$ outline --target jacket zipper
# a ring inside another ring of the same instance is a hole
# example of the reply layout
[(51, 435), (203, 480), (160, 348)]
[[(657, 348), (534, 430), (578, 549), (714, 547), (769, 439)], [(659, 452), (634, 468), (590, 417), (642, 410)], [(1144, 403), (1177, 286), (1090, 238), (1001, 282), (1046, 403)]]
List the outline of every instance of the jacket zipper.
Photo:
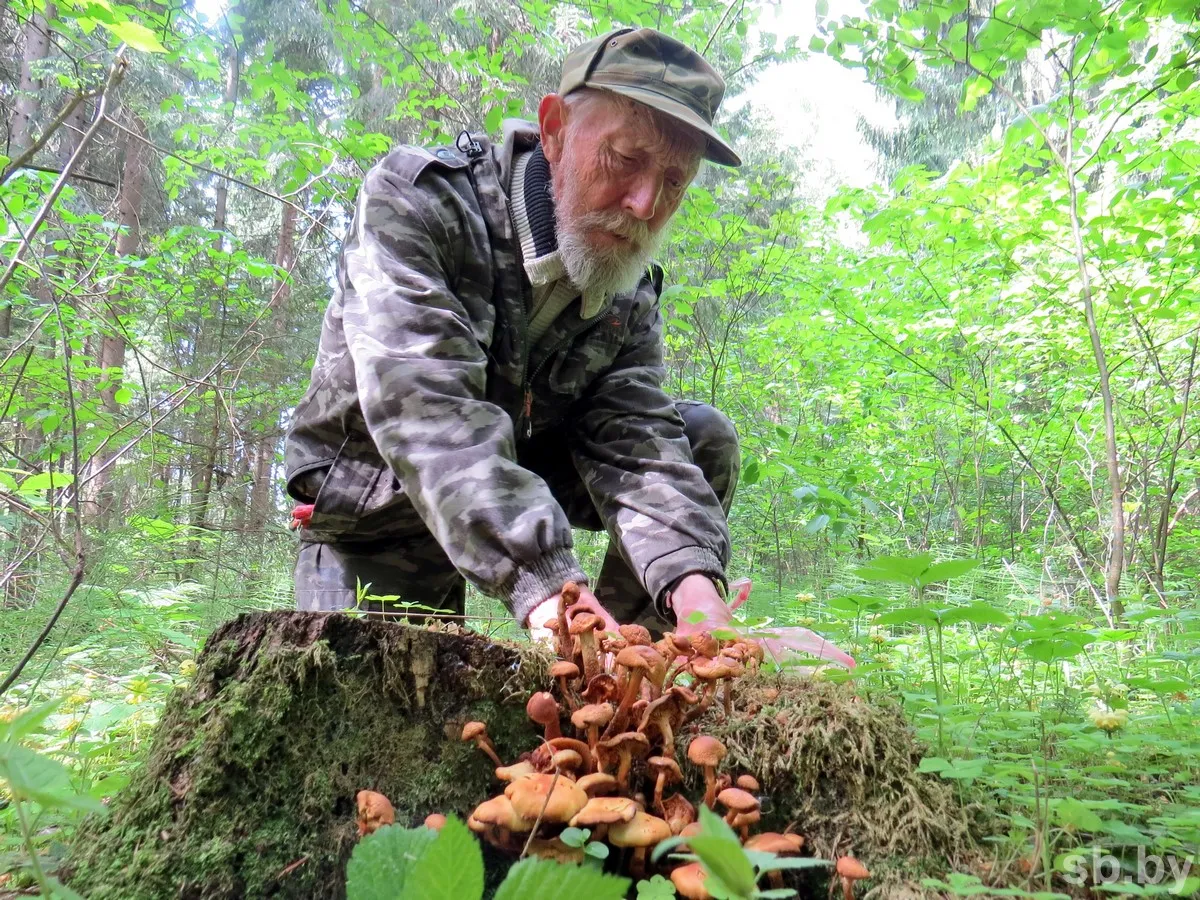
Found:
[(523, 385), (524, 391), (524, 402), (522, 412), (522, 416), (525, 421), (525, 430), (524, 435), (527, 440), (532, 436), (532, 414), (533, 398), (531, 384), (549, 360), (572, 341), (590, 329), (612, 310), (609, 306), (595, 316), (582, 323), (580, 327), (563, 338), (554, 345), (547, 352), (532, 372), (528, 371), (529, 356), (526, 357), (525, 367), (526, 371)]

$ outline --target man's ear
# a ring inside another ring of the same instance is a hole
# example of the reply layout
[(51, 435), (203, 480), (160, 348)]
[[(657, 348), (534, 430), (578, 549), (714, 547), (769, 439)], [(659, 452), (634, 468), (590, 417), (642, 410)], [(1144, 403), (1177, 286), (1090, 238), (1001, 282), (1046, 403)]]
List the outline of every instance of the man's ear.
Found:
[(557, 163), (561, 158), (568, 113), (563, 97), (552, 93), (544, 96), (539, 105), (538, 115), (543, 153), (550, 163)]

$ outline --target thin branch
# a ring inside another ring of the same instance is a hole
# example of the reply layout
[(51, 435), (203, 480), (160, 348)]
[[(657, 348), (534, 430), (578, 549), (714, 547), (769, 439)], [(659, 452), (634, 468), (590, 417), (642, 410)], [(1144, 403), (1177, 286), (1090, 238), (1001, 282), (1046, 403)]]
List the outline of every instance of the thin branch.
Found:
[(0, 174), (0, 187), (19, 169), (25, 167), (72, 113), (79, 104), (85, 100), (95, 96), (94, 90), (75, 94), (62, 108), (55, 117), (42, 131), (41, 135), (32, 143), (30, 147), (9, 162)]
[(82, 158), (92, 139), (106, 117), (107, 102), (111, 91), (119, 84), (129, 64), (125, 57), (126, 45), (122, 43), (110, 68), (106, 83), (100, 94), (95, 115), (91, 124), (63, 169), (2, 276), (0, 276), (0, 292), (7, 285), (20, 263), (21, 258), (31, 245), (35, 236), (48, 217), (73, 170)]

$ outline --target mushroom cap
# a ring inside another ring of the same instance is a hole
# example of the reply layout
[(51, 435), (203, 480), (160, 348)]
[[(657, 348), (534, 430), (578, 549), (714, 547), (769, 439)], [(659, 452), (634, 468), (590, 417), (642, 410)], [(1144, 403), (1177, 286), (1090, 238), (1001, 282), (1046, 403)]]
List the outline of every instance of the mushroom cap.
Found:
[(656, 777), (660, 771), (666, 772), (667, 776), (665, 783), (671, 784), (682, 780), (682, 773), (676, 761), (672, 757), (654, 756), (647, 759), (647, 765), (649, 769)]
[(754, 795), (740, 788), (732, 787), (722, 790), (717, 796), (717, 801), (727, 808), (738, 813), (746, 813), (760, 809), (760, 803)]
[(702, 827), (698, 821), (693, 821), (682, 828), (679, 834), (682, 837), (690, 837), (700, 833)]
[(497, 779), (506, 782), (511, 782), (527, 775), (535, 774), (536, 770), (535, 766), (527, 760), (522, 760), (509, 766), (496, 768), (494, 772)]
[(756, 824), (761, 820), (761, 813), (758, 809), (735, 815), (730, 824), (736, 828), (747, 828)]
[(580, 696), (588, 703), (599, 703), (616, 699), (619, 689), (616, 678), (608, 672), (600, 672), (592, 678)]
[(647, 646), (653, 643), (650, 633), (644, 626), (633, 624), (619, 625), (618, 630), (622, 638), (626, 640), (629, 645), (640, 645)]
[(508, 797), (504, 795), (498, 795), (483, 802), (472, 812), (471, 817), (486, 826), (495, 826), (502, 827), (514, 832), (528, 832), (533, 828), (534, 818), (525, 818), (516, 811)]
[(704, 734), (693, 739), (688, 747), (687, 755), (689, 760), (697, 766), (718, 766), (726, 753), (726, 748), (720, 741), (713, 737)]
[(707, 873), (699, 862), (694, 862), (676, 868), (671, 872), (670, 879), (678, 893), (688, 900), (710, 900), (711, 895), (706, 888), (704, 883), (707, 877)]
[(578, 864), (583, 862), (585, 854), (584, 847), (571, 847), (561, 841), (557, 836), (551, 839), (544, 839), (536, 838), (531, 841), (529, 847), (529, 852), (533, 855), (543, 859), (550, 859), (562, 863), (573, 863)]
[(586, 792), (590, 798), (616, 790), (618, 786), (617, 779), (612, 775), (606, 773), (598, 772), (583, 776), (577, 782), (578, 787)]
[(380, 793), (368, 790), (360, 790), (356, 795), (358, 815), (357, 819), (359, 835), (364, 836), (373, 832), (382, 826), (394, 824), (395, 820), (394, 808), (386, 796)]
[(759, 781), (749, 774), (742, 774), (737, 778), (735, 783), (737, 787), (750, 792), (758, 792), (761, 788)]
[(864, 879), (870, 877), (870, 873), (858, 860), (851, 856), (842, 856), (837, 860), (836, 867), (836, 873), (840, 876), (847, 879), (854, 880)]
[(587, 804), (589, 797), (572, 779), (564, 775), (557, 776), (547, 773), (538, 773), (509, 784), (505, 792), (517, 815), (535, 822), (540, 815), (543, 822), (566, 822)]
[(723, 654), (717, 657), (717, 661), (723, 663), (727, 668), (729, 673), (726, 677), (738, 678), (745, 674), (745, 667), (740, 660), (728, 657)]
[(749, 838), (744, 845), (745, 850), (768, 852), (780, 855), (789, 855), (798, 852), (798, 848), (787, 837), (782, 834), (771, 832), (763, 832)]
[(663, 800), (663, 810), (664, 816), (671, 828), (673, 833), (678, 834), (687, 826), (696, 822), (696, 809), (689, 800), (683, 795), (678, 792)]
[(578, 601), (581, 591), (579, 585), (573, 581), (566, 581), (560, 593), (561, 599), (565, 605), (569, 606)]
[(700, 632), (690, 636), (691, 647), (697, 656), (708, 657), (715, 657), (719, 651), (719, 642), (708, 632)]
[(424, 819), (424, 826), (432, 830), (440, 831), (446, 822), (446, 818), (443, 814), (437, 813), (431, 813)]
[(461, 734), (462, 741), (469, 741), (474, 740), (480, 736), (486, 736), (486, 724), (482, 722), (474, 721), (465, 724)]
[(632, 670), (639, 670), (645, 672), (652, 668), (652, 661), (642, 654), (638, 646), (634, 645), (630, 645), (618, 653), (615, 659), (616, 664)]
[(650, 847), (672, 836), (670, 828), (665, 820), (639, 810), (632, 819), (609, 828), (607, 840), (612, 845), (622, 847)]
[(542, 691), (533, 693), (527, 702), (526, 711), (529, 718), (537, 724), (545, 726), (552, 722), (557, 722), (559, 715), (559, 705), (551, 693)]
[(568, 679), (578, 677), (580, 673), (579, 667), (572, 662), (563, 660), (559, 660), (552, 664), (549, 671), (550, 676), (554, 678), (564, 677)]
[(804, 836), (790, 832), (785, 832), (782, 836), (791, 842), (796, 851), (801, 850), (805, 844), (805, 840)]
[(679, 700), (688, 704), (694, 704), (699, 702), (699, 696), (689, 688), (679, 684), (675, 684), (670, 688), (669, 693), (677, 697)]
[(596, 726), (601, 727), (607, 725), (612, 718), (614, 713), (612, 705), (606, 702), (588, 704), (581, 707), (572, 714), (571, 719), (573, 725), (580, 730), (585, 730), (590, 726)]
[(603, 622), (597, 615), (590, 613), (582, 613), (572, 618), (569, 628), (569, 633), (574, 636), (578, 636), (585, 632), (603, 628)]
[(628, 797), (594, 797), (588, 800), (587, 804), (568, 821), (571, 827), (591, 826), (602, 824), (615, 824), (631, 821), (639, 810), (636, 803)]
[(691, 671), (696, 678), (705, 681), (709, 681), (729, 677), (733, 671), (729, 664), (733, 661), (723, 657), (711, 658), (699, 657), (692, 661)]
[(551, 765), (555, 768), (559, 768), (573, 770), (577, 769), (583, 764), (583, 758), (577, 751), (568, 748), (556, 751), (551, 759)]
[(645, 735), (637, 732), (624, 732), (608, 740), (599, 742), (598, 746), (610, 751), (617, 752), (624, 748), (633, 755), (639, 757), (645, 756), (649, 752), (650, 746), (650, 741)]

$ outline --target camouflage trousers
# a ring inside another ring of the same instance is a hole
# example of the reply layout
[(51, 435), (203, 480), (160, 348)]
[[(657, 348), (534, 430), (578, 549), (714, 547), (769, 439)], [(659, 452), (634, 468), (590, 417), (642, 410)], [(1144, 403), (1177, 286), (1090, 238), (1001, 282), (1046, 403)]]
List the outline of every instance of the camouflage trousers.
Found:
[[(413, 603), (454, 616), (464, 615), (466, 583), (410, 505), (406, 513), (414, 521), (401, 524), (400, 532), (411, 537), (366, 541), (320, 543), (302, 542), (294, 574), (297, 608), (321, 612), (355, 607), (360, 585), (384, 601), (366, 601), (361, 608), (394, 613)], [(675, 401), (694, 459), (728, 515), (736, 487), (741, 457), (733, 422), (712, 406), (694, 401)], [(560, 436), (549, 434), (521, 449), (518, 462), (544, 479), (573, 527), (591, 531), (604, 531), (604, 526)], [(600, 601), (620, 623), (639, 622), (657, 630), (664, 624), (655, 612), (651, 599), (611, 538), (593, 590)], [(412, 607), (413, 615), (419, 617), (422, 610)]]

